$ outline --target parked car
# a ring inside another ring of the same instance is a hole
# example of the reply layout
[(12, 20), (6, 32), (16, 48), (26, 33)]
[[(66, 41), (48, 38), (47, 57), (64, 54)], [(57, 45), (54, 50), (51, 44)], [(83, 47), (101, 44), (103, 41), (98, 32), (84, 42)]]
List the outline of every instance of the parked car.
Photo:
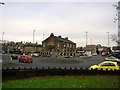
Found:
[(108, 53), (103, 51), (101, 55), (103, 56), (107, 56), (108, 54)]
[(19, 62), (28, 62), (32, 63), (33, 61), (33, 59), (29, 56), (24, 55), (19, 58)]
[(111, 57), (112, 56), (113, 56), (119, 59), (120, 59), (120, 53), (112, 53)]
[(33, 53), (32, 56), (35, 57), (39, 57), (39, 54), (37, 53)]
[(4, 51), (2, 51), (2, 54), (6, 54), (6, 52)]
[(113, 61), (120, 62), (120, 59), (116, 58), (117, 57), (109, 56), (111, 57), (105, 58), (105, 61)]
[(97, 53), (92, 53), (93, 56), (97, 56)]
[(14, 54), (11, 55), (12, 59), (18, 59), (18, 56)]
[(67, 55), (63, 57), (67, 58), (72, 58), (74, 56)]
[(96, 70), (94, 69), (98, 70), (102, 70), (101, 69), (105, 71), (106, 70), (114, 70), (112, 71), (116, 70), (120, 70), (120, 67), (117, 62), (109, 61), (105, 61), (97, 65), (93, 65), (88, 69), (92, 70)]
[(84, 56), (91, 57), (92, 57), (92, 56), (91, 52), (86, 52), (85, 51)]

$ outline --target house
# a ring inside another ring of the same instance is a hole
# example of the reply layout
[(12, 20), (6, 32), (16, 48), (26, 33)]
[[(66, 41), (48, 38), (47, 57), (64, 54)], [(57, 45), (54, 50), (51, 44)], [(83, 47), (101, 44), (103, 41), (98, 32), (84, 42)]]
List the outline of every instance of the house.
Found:
[(33, 43), (27, 43), (23, 45), (23, 52), (28, 54), (29, 53), (38, 52), (36, 53), (41, 53), (42, 51), (42, 45), (38, 44), (34, 44), (33, 46)]
[(76, 52), (76, 43), (73, 42), (68, 39), (68, 37), (64, 38), (63, 38), (60, 36), (54, 36), (54, 35), (52, 32), (49, 37), (42, 42), (43, 48), (43, 55), (48, 56), (74, 56)]
[(86, 51), (93, 53), (96, 53), (96, 49), (97, 50), (95, 45), (86, 45), (85, 50)]

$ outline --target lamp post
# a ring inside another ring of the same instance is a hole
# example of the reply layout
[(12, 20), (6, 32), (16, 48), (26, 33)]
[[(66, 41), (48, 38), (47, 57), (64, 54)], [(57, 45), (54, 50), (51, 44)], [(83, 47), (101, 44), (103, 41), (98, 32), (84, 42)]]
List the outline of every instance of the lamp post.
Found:
[[(5, 4), (6, 3), (0, 2), (0, 4), (1, 6)], [(2, 42), (3, 44), (3, 39), (4, 31), (2, 34)]]
[(5, 32), (2, 32), (2, 45), (4, 42), (4, 38), (3, 40)]
[(88, 42), (87, 41), (88, 35), (87, 34), (88, 34), (86, 30), (85, 34), (86, 33), (86, 46)]
[[(1, 46), (1, 52), (2, 50), (3, 45), (2, 47), (3, 40), (3, 37), (4, 33), (2, 33), (2, 39), (1, 44), (2, 48)], [(6, 3), (0, 2), (0, 6), (4, 5)], [(1, 63), (2, 61), (2, 52), (0, 56), (1, 57), (0, 60)]]
[(44, 33), (43, 35), (43, 41), (44, 39)]
[(35, 35), (35, 30), (33, 30), (33, 55), (34, 53), (34, 49), (35, 51), (34, 44), (34, 35), (35, 37), (34, 33)]
[(91, 39), (91, 46), (92, 44), (92, 37)]
[(109, 32), (107, 32), (108, 36), (108, 48), (109, 46)]
[(120, 46), (120, 0), (117, 5), (114, 5), (114, 7), (116, 7), (117, 12), (116, 16), (118, 17), (113, 19), (116, 20), (114, 22), (118, 20), (118, 38), (117, 43), (118, 41), (118, 46)]

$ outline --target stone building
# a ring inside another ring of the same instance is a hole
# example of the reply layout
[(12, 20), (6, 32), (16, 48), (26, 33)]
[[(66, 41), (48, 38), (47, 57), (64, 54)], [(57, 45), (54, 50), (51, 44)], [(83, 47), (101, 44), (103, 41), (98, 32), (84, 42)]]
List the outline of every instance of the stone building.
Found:
[(48, 56), (74, 56), (76, 52), (76, 43), (73, 42), (69, 40), (68, 41), (68, 37), (64, 38), (63, 38), (60, 36), (54, 36), (54, 35), (52, 32), (51, 35), (46, 39), (42, 42), (43, 48), (43, 55)]
[(38, 44), (34, 44), (34, 48), (33, 45), (33, 43), (27, 43), (23, 45), (23, 52), (26, 53), (31, 53), (35, 52), (39, 53), (42, 52), (42, 45)]
[(96, 53), (96, 49), (97, 50), (95, 45), (86, 45), (85, 50), (86, 51), (93, 53)]

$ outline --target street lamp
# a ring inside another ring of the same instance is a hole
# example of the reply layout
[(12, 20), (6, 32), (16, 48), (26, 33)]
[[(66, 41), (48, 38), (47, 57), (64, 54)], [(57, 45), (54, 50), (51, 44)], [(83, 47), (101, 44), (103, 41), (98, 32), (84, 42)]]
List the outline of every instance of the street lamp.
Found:
[(91, 46), (92, 44), (92, 37), (91, 39)]
[[(3, 37), (5, 33), (3, 31), (2, 36), (2, 44), (3, 42)], [(0, 5), (4, 5), (6, 3), (0, 2)]]
[(2, 45), (4, 42), (4, 38), (3, 40), (5, 32), (2, 32)]
[[(1, 46), (2, 46), (1, 50), (2, 52), (3, 45), (2, 47), (3, 42), (3, 38), (4, 32), (2, 34), (2, 39)], [(2, 53), (1, 53), (0, 58), (0, 62), (2, 62)], [(0, 2), (0, 6), (4, 5), (6, 3)], [(0, 64), (0, 66), (1, 66), (1, 65)]]
[(108, 48), (109, 46), (109, 32), (107, 32), (108, 36)]
[(44, 33), (43, 35), (43, 41), (44, 39)]
[(35, 30), (33, 30), (33, 55), (34, 53), (34, 38)]
[(87, 34), (88, 34), (86, 30), (86, 44), (87, 46), (88, 41), (87, 43), (87, 39), (88, 35)]

